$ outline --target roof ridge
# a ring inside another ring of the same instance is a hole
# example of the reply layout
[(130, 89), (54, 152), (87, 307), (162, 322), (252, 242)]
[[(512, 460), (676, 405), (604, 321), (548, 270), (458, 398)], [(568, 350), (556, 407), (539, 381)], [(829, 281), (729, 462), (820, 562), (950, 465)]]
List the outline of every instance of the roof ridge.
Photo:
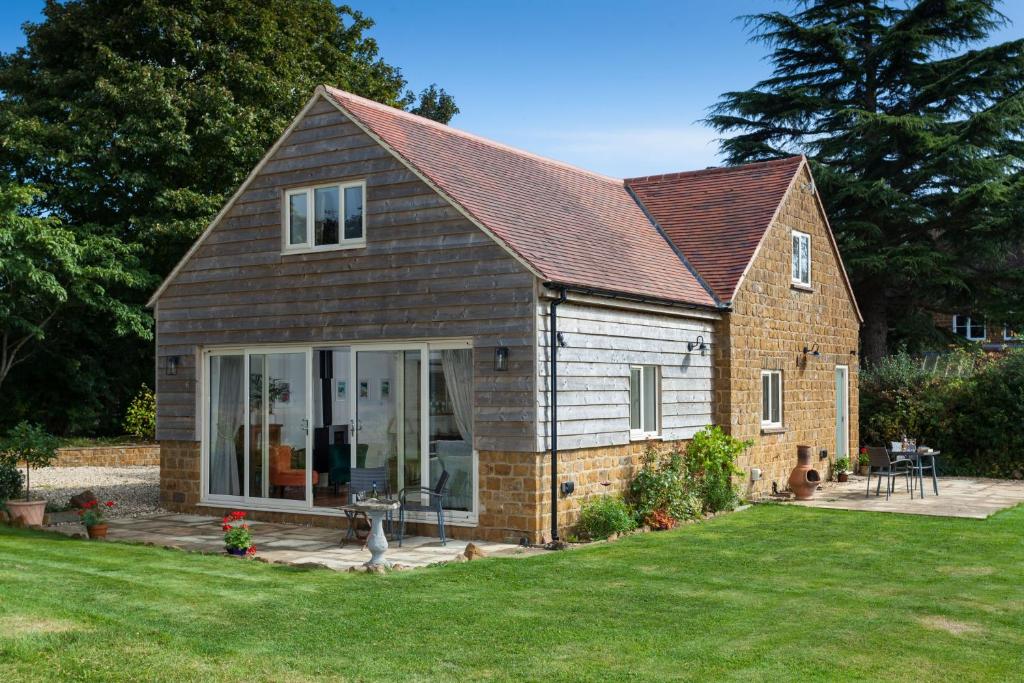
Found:
[(390, 114), (413, 120), (419, 124), (428, 126), (472, 140), (493, 147), (501, 149), (554, 166), (587, 175), (599, 180), (622, 186), (626, 183), (624, 179), (612, 177), (565, 162), (540, 155), (476, 134), (394, 107), (324, 84), (324, 89), (335, 97), (351, 98), (358, 101), (362, 104)]
[(695, 170), (674, 172), (626, 178), (625, 183), (678, 179), (684, 177), (719, 175), (742, 170), (771, 166), (781, 166), (786, 164), (803, 160), (804, 155), (794, 155), (784, 158), (707, 168)]

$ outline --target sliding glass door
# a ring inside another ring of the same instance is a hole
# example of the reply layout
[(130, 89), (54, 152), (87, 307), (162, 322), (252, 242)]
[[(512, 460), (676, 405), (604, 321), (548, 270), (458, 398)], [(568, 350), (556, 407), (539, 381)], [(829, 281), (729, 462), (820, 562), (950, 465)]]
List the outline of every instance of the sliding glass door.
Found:
[(309, 390), (310, 386), (310, 352), (303, 350), (261, 351), (210, 354), (208, 362), (207, 492), (209, 496), (222, 496), (265, 501), (269, 499), (306, 504), (310, 487), (316, 483), (317, 475), (310, 470)]

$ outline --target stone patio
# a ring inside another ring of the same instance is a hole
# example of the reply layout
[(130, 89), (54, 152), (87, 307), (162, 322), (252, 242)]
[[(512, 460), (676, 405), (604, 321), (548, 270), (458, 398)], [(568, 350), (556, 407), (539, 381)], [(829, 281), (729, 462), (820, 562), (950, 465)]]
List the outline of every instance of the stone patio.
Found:
[[(341, 547), (340, 542), (345, 534), (340, 528), (332, 529), (254, 521), (249, 522), (259, 557), (267, 561), (296, 565), (318, 564), (334, 570), (345, 570), (363, 565), (371, 556), (358, 540)], [(112, 541), (127, 541), (173, 547), (189, 551), (223, 553), (223, 535), (220, 518), (183, 514), (160, 513), (130, 518), (109, 519), (108, 539)], [(465, 550), (469, 541), (449, 539), (444, 547), (437, 538), (407, 536), (400, 549), (396, 540), (389, 539), (390, 547), (386, 555), (388, 561), (414, 568), (454, 559)], [(514, 557), (538, 554), (546, 551), (513, 545), (483, 541), (472, 542), (489, 557)], [(85, 532), (79, 524), (64, 524), (51, 529), (70, 535)]]
[(984, 519), (999, 511), (1024, 502), (1024, 481), (960, 477), (939, 477), (939, 496), (932, 495), (931, 480), (925, 479), (925, 495), (922, 499), (917, 488), (912, 499), (902, 479), (896, 481), (895, 492), (887, 502), (883, 489), (877, 497), (875, 480), (872, 476), (870, 496), (866, 497), (867, 477), (851, 476), (849, 483), (830, 483), (816, 493), (815, 498), (809, 501), (790, 501), (790, 504), (822, 508)]

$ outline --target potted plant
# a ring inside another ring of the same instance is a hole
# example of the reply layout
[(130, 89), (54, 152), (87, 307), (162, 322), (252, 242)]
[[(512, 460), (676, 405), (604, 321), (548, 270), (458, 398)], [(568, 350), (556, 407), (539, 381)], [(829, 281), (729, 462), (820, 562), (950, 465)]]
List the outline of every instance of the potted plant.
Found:
[(0, 459), (0, 512), (7, 513), (6, 504), (9, 500), (17, 498), (21, 494), (23, 483), (23, 476), (16, 466), (5, 460)]
[(108, 530), (108, 526), (106, 518), (106, 514), (111, 511), (116, 505), (115, 501), (109, 500), (101, 504), (97, 500), (87, 501), (82, 509), (78, 513), (83, 524), (86, 528), (88, 536), (93, 539), (100, 538), (106, 538)]
[(43, 523), (46, 504), (46, 499), (33, 500), (30, 491), (30, 473), (32, 469), (48, 466), (57, 455), (58, 440), (44, 430), (41, 426), (23, 421), (10, 430), (6, 438), (0, 445), (0, 459), (16, 467), (20, 463), (25, 463), (25, 501), (8, 500), (6, 504), (11, 522), (20, 517), (25, 526), (37, 526)]
[(859, 468), (859, 474), (866, 477), (869, 473), (870, 467), (870, 459), (866, 448), (861, 448), (858, 458)]
[(844, 456), (836, 460), (834, 467), (834, 471), (837, 481), (842, 482), (848, 481), (848, 470), (850, 462), (849, 458)]
[(248, 525), (245, 521), (245, 513), (240, 511), (234, 511), (222, 518), (222, 527), (226, 552), (232, 555), (242, 557), (255, 555), (256, 547), (252, 542), (252, 537)]

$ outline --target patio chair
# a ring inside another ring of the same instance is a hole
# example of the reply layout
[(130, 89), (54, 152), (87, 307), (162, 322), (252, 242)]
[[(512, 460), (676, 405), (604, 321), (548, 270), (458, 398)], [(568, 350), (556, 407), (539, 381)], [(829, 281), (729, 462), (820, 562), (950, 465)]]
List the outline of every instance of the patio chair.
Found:
[[(349, 504), (356, 502), (356, 495), (361, 492), (370, 493), (375, 482), (377, 486), (378, 496), (390, 497), (390, 493), (386, 473), (386, 468), (382, 466), (369, 468), (363, 467), (351, 468), (348, 492), (348, 500)], [(370, 528), (370, 521), (365, 513), (354, 510), (345, 509), (345, 513), (349, 523), (348, 529), (342, 543), (344, 545), (353, 538), (359, 538), (356, 529), (356, 523), (361, 517)], [(386, 518), (387, 532), (391, 534), (393, 518), (389, 512)]]
[(876, 496), (878, 495), (883, 477), (887, 480), (887, 486), (886, 499), (888, 500), (894, 488), (895, 479), (900, 476), (905, 476), (908, 491), (913, 495), (910, 477), (910, 461), (906, 459), (893, 460), (887, 450), (883, 447), (868, 447), (869, 465), (869, 471), (867, 483), (866, 497), (870, 497), (870, 482), (873, 475), (877, 477)]
[[(916, 477), (920, 486), (920, 496), (924, 498), (924, 473), (928, 472), (931, 476), (934, 494), (939, 496), (937, 477), (937, 469), (934, 454), (920, 451), (912, 461), (910, 465), (911, 476)], [(924, 462), (927, 458), (927, 464)]]
[[(443, 500), (448, 493), (447, 486), (449, 475), (448, 470), (442, 470), (437, 482), (433, 488), (419, 487), (405, 487), (399, 494), (400, 505), (399, 512), (399, 547), (401, 547), (405, 533), (406, 511), (422, 512), (435, 512), (437, 516), (437, 523), (439, 535), (442, 546), (446, 546), (446, 537), (444, 523)], [(428, 501), (425, 505), (422, 501), (423, 497), (427, 497)]]

